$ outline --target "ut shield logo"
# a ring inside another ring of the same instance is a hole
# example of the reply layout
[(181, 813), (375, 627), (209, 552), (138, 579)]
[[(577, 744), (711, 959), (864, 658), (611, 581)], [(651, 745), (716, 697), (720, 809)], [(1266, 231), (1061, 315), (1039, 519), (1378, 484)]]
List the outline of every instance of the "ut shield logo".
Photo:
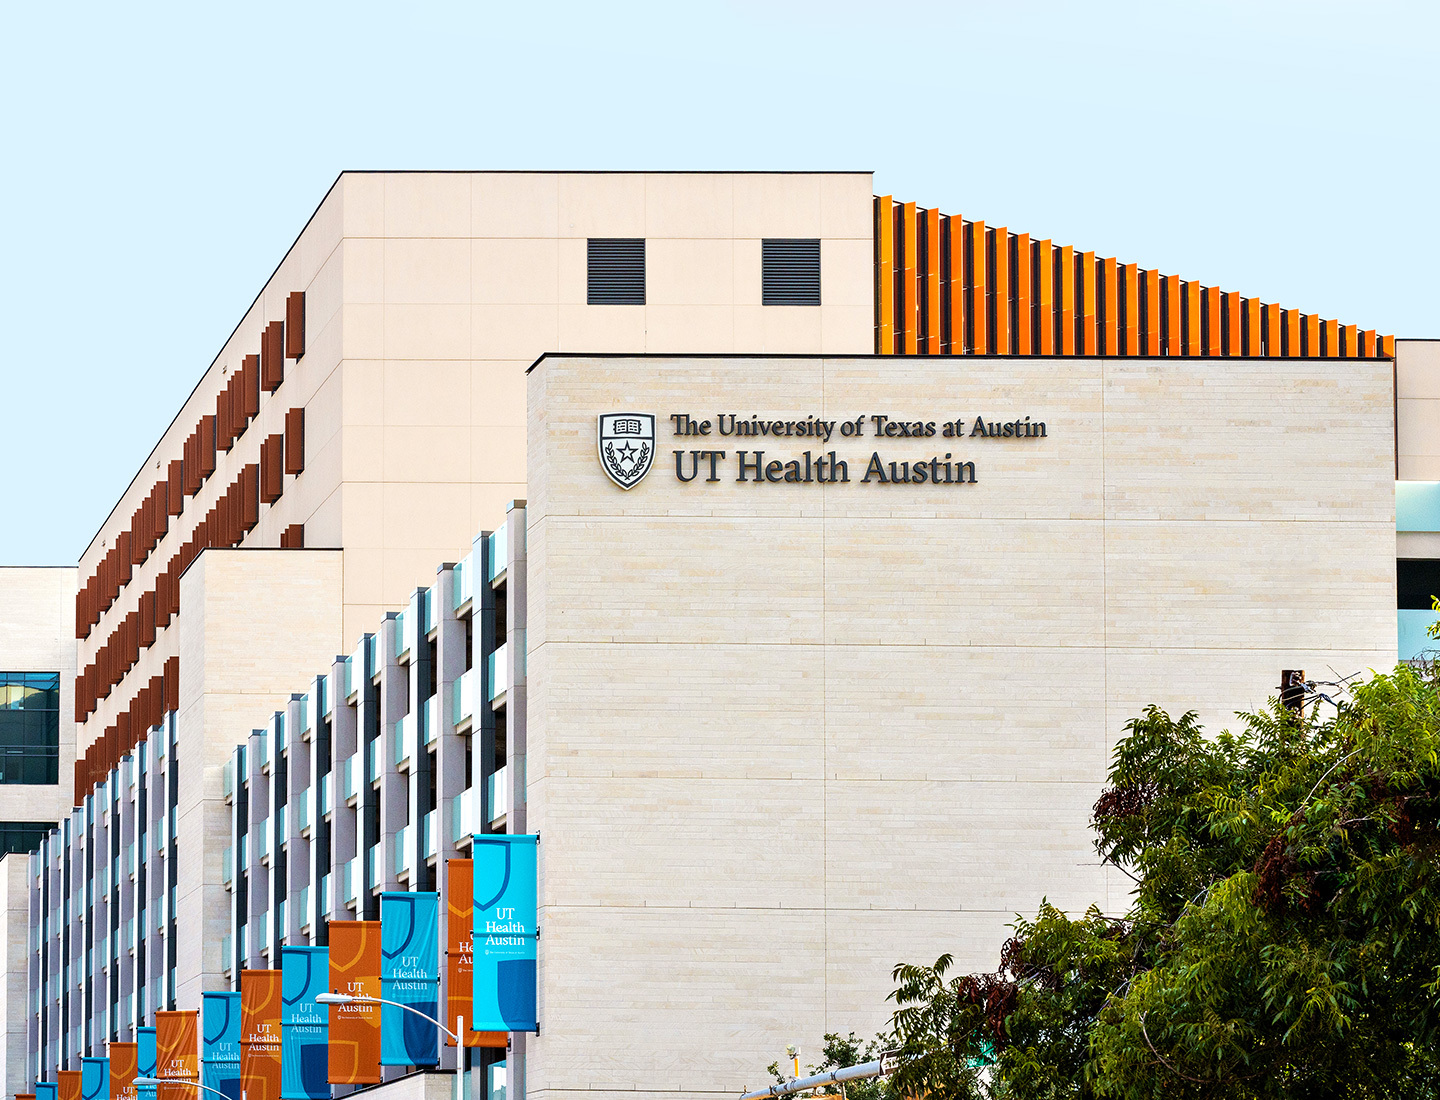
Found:
[(655, 446), (655, 418), (652, 414), (629, 413), (614, 413), (600, 415), (598, 429), (598, 451), (600, 463), (611, 480), (623, 490), (629, 490), (639, 483), (649, 471), (653, 461)]

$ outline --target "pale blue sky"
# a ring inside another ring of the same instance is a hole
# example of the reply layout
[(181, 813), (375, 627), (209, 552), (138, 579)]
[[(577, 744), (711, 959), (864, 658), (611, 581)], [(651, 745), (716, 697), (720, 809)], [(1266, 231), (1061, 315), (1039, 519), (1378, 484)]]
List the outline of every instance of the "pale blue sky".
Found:
[(0, 449), (8, 502), (0, 528), (0, 564), (72, 563), (338, 173), (345, 168), (874, 169), (877, 190), (1401, 336), (1437, 336), (1437, 108), (1440, 104), (1440, 13), (1434, 3), (1099, 2), (875, 3), (748, 0), (711, 4), (292, 3), (10, 4), (0, 10), (0, 80), (5, 116), (0, 367), (5, 393)]

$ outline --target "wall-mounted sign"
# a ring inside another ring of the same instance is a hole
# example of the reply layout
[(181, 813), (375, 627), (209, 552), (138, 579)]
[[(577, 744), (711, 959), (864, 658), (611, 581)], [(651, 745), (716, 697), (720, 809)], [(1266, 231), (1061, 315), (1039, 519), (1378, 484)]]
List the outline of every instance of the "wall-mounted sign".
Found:
[(655, 416), (638, 412), (600, 415), (598, 427), (598, 452), (602, 467), (613, 482), (626, 491), (638, 484), (650, 470), (655, 452)]
[[(1025, 445), (1048, 439), (1047, 423), (1028, 415), (997, 419), (961, 416), (941, 420), (897, 417), (886, 414), (863, 414), (843, 419), (827, 419), (810, 415), (793, 419), (722, 412), (709, 418), (673, 412), (665, 416), (683, 447), (672, 451), (675, 478), (682, 483), (714, 483), (726, 480), (754, 485), (783, 484), (823, 485), (855, 482), (863, 485), (926, 484), (953, 486), (977, 484), (976, 462), (968, 450), (980, 440)], [(655, 417), (648, 413), (603, 414), (599, 419), (599, 457), (606, 474), (623, 489), (633, 489), (650, 469), (656, 446)], [(867, 439), (884, 440), (885, 454), (878, 449), (841, 452), (828, 446), (833, 441)], [(950, 449), (923, 448), (916, 454), (906, 440), (937, 441)], [(721, 438), (736, 441), (721, 450), (712, 444)]]

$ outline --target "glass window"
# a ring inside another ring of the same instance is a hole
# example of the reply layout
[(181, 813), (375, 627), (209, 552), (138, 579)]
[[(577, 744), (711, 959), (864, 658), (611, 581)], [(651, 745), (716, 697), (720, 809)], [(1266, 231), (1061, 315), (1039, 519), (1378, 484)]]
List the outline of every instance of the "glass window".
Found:
[(0, 784), (59, 784), (59, 674), (51, 672), (0, 672)]
[(35, 851), (39, 847), (41, 842), (55, 827), (54, 823), (36, 822), (0, 822), (0, 854), (19, 853)]

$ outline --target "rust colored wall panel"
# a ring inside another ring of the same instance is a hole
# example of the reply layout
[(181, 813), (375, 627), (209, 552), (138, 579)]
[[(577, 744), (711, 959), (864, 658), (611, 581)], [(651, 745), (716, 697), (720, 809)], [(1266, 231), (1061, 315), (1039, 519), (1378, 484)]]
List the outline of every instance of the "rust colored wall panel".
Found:
[(1043, 239), (1036, 246), (1035, 268), (1036, 274), (1036, 328), (1038, 332), (1037, 353), (1041, 355), (1052, 355), (1055, 351), (1055, 325), (1054, 250), (1050, 239)]
[(924, 211), (924, 241), (923, 272), (924, 292), (922, 301), (923, 335), (923, 352), (930, 355), (940, 355), (942, 328), (941, 295), (941, 272), (940, 215), (938, 210), (931, 209)]
[(1101, 352), (1108, 355), (1116, 355), (1119, 350), (1119, 285), (1117, 261), (1113, 258), (1103, 258), (1097, 261), (1098, 290), (1097, 295), (1097, 320), (1102, 341)]
[(894, 285), (895, 281), (894, 254), (894, 208), (891, 196), (877, 196), (874, 201), (875, 223), (875, 264), (876, 352), (880, 354), (893, 354), (895, 334), (894, 321)]
[(260, 498), (259, 489), (259, 465), (252, 463), (243, 468), (240, 479), (241, 492), (239, 507), (243, 531), (248, 532), (258, 523)]
[(1081, 327), (1079, 341), (1080, 351), (1084, 354), (1097, 354), (1099, 349), (1097, 264), (1094, 251), (1081, 253), (1079, 265), (1079, 281), (1081, 300)]
[(243, 422), (258, 415), (259, 409), (260, 379), (259, 355), (246, 355), (242, 362), (239, 391), (240, 395), (240, 413)]
[(1059, 354), (1074, 355), (1076, 350), (1076, 268), (1074, 252), (1072, 246), (1062, 246), (1058, 251), (1058, 267), (1060, 279), (1059, 292), (1060, 334)]
[(201, 419), (198, 430), (198, 452), (199, 470), (201, 478), (208, 478), (214, 474), (216, 466), (215, 433), (215, 421), (213, 416), (206, 416)]
[(303, 549), (305, 544), (304, 539), (304, 524), (297, 523), (287, 526), (282, 532), (280, 542), (281, 548), (288, 549)]
[(156, 635), (155, 614), (155, 594), (153, 590), (142, 593), (139, 604), (139, 645), (145, 649), (154, 644)]
[(172, 712), (178, 711), (179, 695), (179, 656), (172, 656), (166, 660), (163, 670), (163, 675), (165, 687), (165, 709)]
[(301, 291), (294, 291), (287, 296), (285, 314), (285, 356), (292, 359), (298, 359), (303, 356), (305, 349), (305, 293)]
[(967, 312), (969, 323), (971, 346), (974, 354), (988, 354), (990, 349), (987, 316), (988, 286), (989, 269), (987, 255), (985, 222), (978, 221), (969, 223), (967, 264), (970, 278), (970, 291)]
[(1244, 354), (1248, 356), (1258, 356), (1263, 354), (1261, 304), (1258, 299), (1248, 298), (1243, 300), (1244, 324)]
[(263, 503), (272, 504), (280, 498), (283, 490), (283, 435), (273, 434), (262, 442), (260, 454), (261, 484), (261, 499)]
[(1015, 353), (1028, 356), (1033, 353), (1033, 330), (1032, 291), (1033, 283), (1032, 244), (1028, 234), (1018, 234), (1013, 239), (1013, 255), (1016, 319), (1013, 345)]
[(897, 298), (899, 310), (899, 329), (901, 340), (901, 353), (908, 355), (918, 354), (919, 307), (918, 298), (918, 250), (917, 207), (915, 203), (909, 202), (900, 207), (900, 239), (901, 277)]
[(949, 317), (949, 354), (959, 355), (964, 353), (968, 338), (965, 317), (965, 299), (964, 226), (960, 216), (956, 215), (944, 219), (946, 297)]
[(1122, 353), (1128, 356), (1136, 356), (1140, 354), (1141, 342), (1141, 317), (1140, 276), (1137, 264), (1132, 263), (1124, 266), (1123, 271), (1124, 297), (1124, 337), (1122, 343)]
[(285, 473), (300, 475), (304, 469), (304, 407), (295, 407), (287, 412), (285, 420)]
[(1011, 297), (1009, 236), (1007, 227), (998, 227), (987, 232), (987, 246), (992, 267), (990, 298), (990, 314), (994, 320), (992, 339), (994, 354), (1009, 354), (1011, 349), (1010, 301)]
[(283, 322), (269, 322), (262, 333), (260, 361), (260, 384), (265, 391), (273, 393), (284, 381)]
[(183, 510), (184, 490), (183, 476), (184, 468), (182, 459), (175, 459), (170, 462), (167, 469), (166, 490), (167, 512), (169, 516), (179, 516)]
[(1203, 298), (1202, 311), (1203, 348), (1206, 355), (1219, 356), (1223, 354), (1223, 311), (1221, 291), (1216, 287), (1202, 289)]

